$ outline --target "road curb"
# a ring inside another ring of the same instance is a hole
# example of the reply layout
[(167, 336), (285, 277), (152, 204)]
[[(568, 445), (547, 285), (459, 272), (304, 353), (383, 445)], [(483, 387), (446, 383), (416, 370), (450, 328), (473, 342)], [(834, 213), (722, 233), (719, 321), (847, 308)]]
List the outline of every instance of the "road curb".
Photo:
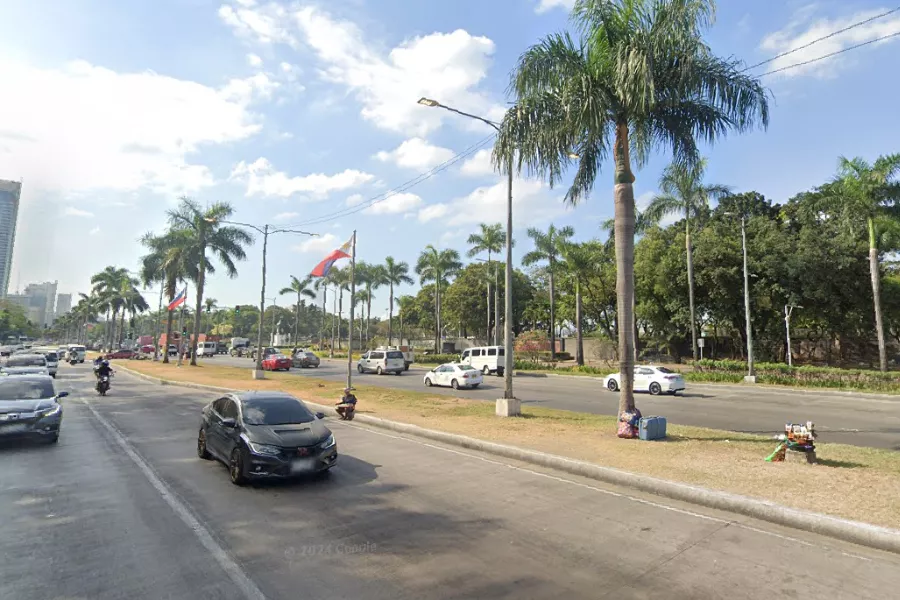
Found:
[[(355, 420), (372, 426), (537, 465), (592, 479), (710, 508), (739, 514), (776, 524), (806, 531), (877, 549), (900, 554), (900, 530), (893, 529), (790, 508), (772, 502), (665, 480), (550, 454), (476, 439), (466, 436), (438, 431), (358, 413)], [(152, 383), (224, 392), (241, 391), (234, 389), (156, 378), (121, 367), (123, 371)], [(333, 411), (333, 407), (306, 402), (320, 412)]]

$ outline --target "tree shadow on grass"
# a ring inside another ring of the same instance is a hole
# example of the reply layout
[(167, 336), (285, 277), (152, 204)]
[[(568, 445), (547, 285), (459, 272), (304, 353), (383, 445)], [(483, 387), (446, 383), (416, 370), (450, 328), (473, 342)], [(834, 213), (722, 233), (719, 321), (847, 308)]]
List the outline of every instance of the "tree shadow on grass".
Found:
[(817, 458), (816, 464), (829, 467), (854, 469), (857, 468), (868, 468), (868, 465), (850, 461), (846, 461), (827, 459)]

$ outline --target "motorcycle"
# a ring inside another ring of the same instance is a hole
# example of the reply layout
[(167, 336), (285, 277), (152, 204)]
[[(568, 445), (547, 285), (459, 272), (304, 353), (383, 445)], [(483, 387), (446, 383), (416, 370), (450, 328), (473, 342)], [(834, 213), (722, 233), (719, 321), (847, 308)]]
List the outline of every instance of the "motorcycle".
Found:
[(109, 376), (103, 376), (98, 379), (96, 390), (100, 396), (105, 396), (110, 387)]

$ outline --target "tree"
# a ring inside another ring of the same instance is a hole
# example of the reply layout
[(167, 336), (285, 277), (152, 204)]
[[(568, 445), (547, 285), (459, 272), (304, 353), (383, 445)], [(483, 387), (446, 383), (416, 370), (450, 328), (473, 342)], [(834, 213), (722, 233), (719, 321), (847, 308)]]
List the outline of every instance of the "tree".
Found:
[[(483, 252), (487, 252), (487, 263), (492, 266), (494, 290), (494, 344), (499, 346), (499, 294), (497, 290), (497, 267), (491, 263), (491, 254), (500, 254), (505, 245), (506, 235), (501, 223), (488, 225), (481, 222), (479, 232), (470, 235), (466, 242), (472, 246), (466, 254), (470, 257), (474, 257)], [(488, 314), (490, 311), (490, 280), (488, 280)], [(490, 331), (488, 331), (488, 339), (490, 336)]]
[(205, 312), (207, 316), (207, 322), (206, 331), (208, 336), (211, 328), (211, 324), (213, 319), (213, 315), (212, 310), (217, 307), (217, 299), (213, 298), (207, 297), (204, 301)]
[(839, 202), (844, 216), (851, 221), (864, 220), (868, 232), (869, 248), (869, 263), (880, 370), (887, 371), (887, 359), (880, 291), (881, 284), (877, 222), (900, 218), (900, 182), (897, 178), (900, 173), (900, 154), (880, 156), (872, 165), (860, 157), (849, 159), (842, 156), (839, 160), (839, 170), (836, 181), (821, 188), (826, 198)]
[(703, 183), (706, 161), (700, 160), (692, 164), (672, 163), (664, 170), (659, 182), (662, 194), (654, 197), (644, 213), (647, 220), (652, 223), (659, 223), (664, 217), (675, 214), (682, 214), (684, 219), (690, 318), (691, 347), (694, 361), (699, 358), (698, 352), (694, 286), (693, 255), (691, 240), (691, 220), (701, 218), (708, 212), (710, 199), (718, 199), (731, 192), (727, 186), (713, 184), (709, 185)]
[(365, 319), (365, 337), (368, 342), (369, 336), (369, 326), (371, 315), (371, 303), (373, 296), (373, 291), (386, 283), (386, 276), (381, 265), (374, 265), (364, 262), (358, 262), (355, 266), (355, 272), (358, 284), (361, 284), (365, 292), (365, 306), (366, 310)]
[(582, 296), (582, 287), (591, 276), (599, 270), (603, 248), (599, 242), (590, 242), (582, 244), (563, 242), (560, 247), (561, 253), (566, 269), (566, 275), (573, 281), (575, 300), (574, 321), (576, 329), (576, 362), (579, 366), (583, 366), (585, 361), (583, 340), (584, 326), (584, 320)]
[[(384, 280), (389, 287), (389, 313), (388, 336), (388, 346), (392, 345), (393, 326), (394, 292), (395, 287), (404, 284), (413, 284), (414, 280), (408, 275), (409, 271), (409, 267), (408, 263), (402, 261), (398, 262), (393, 257), (387, 256), (383, 266)], [(400, 342), (402, 346), (402, 338)]]
[(632, 152), (638, 166), (644, 164), (651, 151), (663, 145), (671, 147), (676, 162), (692, 162), (699, 159), (696, 137), (711, 143), (731, 130), (744, 131), (758, 123), (768, 125), (768, 98), (765, 90), (755, 78), (741, 73), (743, 62), (715, 57), (701, 35), (715, 17), (713, 0), (577, 0), (572, 15), (581, 35), (577, 42), (569, 33), (549, 35), (522, 54), (510, 80), (516, 103), (505, 114), (492, 159), (501, 171), (524, 168), (548, 179), (551, 187), (559, 182), (573, 161), (578, 165), (565, 199), (574, 205), (587, 197), (611, 151), (614, 165), (615, 231), (621, 384), (619, 413), (633, 410), (634, 237), (635, 215), (632, 163)]
[(304, 296), (311, 299), (315, 299), (315, 293), (310, 287), (312, 284), (312, 276), (308, 277), (301, 281), (295, 276), (291, 276), (291, 284), (281, 289), (279, 293), (282, 295), (286, 294), (295, 293), (297, 296), (293, 343), (296, 345), (299, 339), (299, 330), (301, 302)]
[[(342, 269), (338, 267), (332, 267), (329, 271), (327, 277), (333, 286), (338, 289), (338, 308), (337, 333), (338, 349), (341, 350), (341, 331), (343, 308), (343, 291), (350, 291), (350, 268)], [(333, 351), (333, 342), (332, 344), (332, 353)]]
[(327, 300), (327, 291), (331, 281), (326, 277), (320, 277), (315, 280), (313, 286), (317, 291), (321, 290), (323, 294), (322, 299), (322, 313), (321, 326), (319, 340), (319, 349), (320, 351), (324, 349), (324, 344), (326, 328)]
[(574, 234), (573, 228), (568, 226), (558, 229), (551, 224), (546, 233), (534, 228), (529, 228), (526, 233), (533, 240), (535, 248), (523, 256), (522, 265), (529, 266), (545, 261), (548, 263), (549, 288), (550, 300), (550, 344), (551, 360), (555, 360), (556, 354), (556, 329), (555, 298), (555, 286), (556, 264), (564, 246)]
[(404, 318), (406, 318), (408, 314), (414, 310), (415, 296), (405, 295), (396, 299), (400, 310), (398, 311), (400, 319), (400, 344), (403, 345), (404, 322)]
[(204, 210), (194, 201), (183, 196), (177, 209), (167, 211), (170, 229), (188, 233), (186, 241), (195, 248), (200, 260), (196, 271), (196, 307), (191, 348), (191, 365), (196, 367), (196, 351), (202, 316), (203, 298), (207, 265), (206, 250), (210, 249), (215, 257), (224, 265), (227, 275), (231, 278), (238, 276), (235, 261), (246, 259), (244, 246), (253, 243), (253, 237), (241, 228), (223, 224), (233, 213), (233, 209), (228, 203), (216, 202)]
[(447, 286), (448, 278), (454, 276), (462, 267), (458, 252), (451, 249), (439, 250), (429, 243), (419, 256), (415, 270), (420, 277), (420, 283), (430, 281), (435, 283), (435, 352), (441, 352), (442, 327), (441, 316), (441, 289)]

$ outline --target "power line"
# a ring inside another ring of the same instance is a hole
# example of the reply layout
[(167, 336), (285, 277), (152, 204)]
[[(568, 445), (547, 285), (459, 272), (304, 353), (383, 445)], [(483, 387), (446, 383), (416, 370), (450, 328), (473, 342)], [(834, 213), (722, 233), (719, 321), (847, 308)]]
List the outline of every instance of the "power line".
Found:
[(745, 72), (774, 61), (778, 59), (807, 48), (815, 44), (845, 32), (860, 26), (882, 18), (896, 12), (900, 11), (900, 6), (886, 12), (852, 24), (848, 26), (811, 41), (798, 47), (781, 53), (777, 55), (753, 65), (745, 68), (740, 72)]
[(492, 134), (483, 139), (428, 171), (420, 174), (414, 178), (387, 191), (373, 197), (357, 205), (329, 213), (290, 226), (293, 227), (306, 226), (318, 224), (354, 214), (381, 202), (385, 201), (429, 179), (435, 175), (445, 170), (476, 152), (493, 139), (496, 135)]
[(773, 74), (814, 63), (859, 48), (894, 37), (900, 36), (900, 31), (886, 35), (864, 42), (809, 60), (793, 64), (758, 75), (757, 77), (761, 77)]

